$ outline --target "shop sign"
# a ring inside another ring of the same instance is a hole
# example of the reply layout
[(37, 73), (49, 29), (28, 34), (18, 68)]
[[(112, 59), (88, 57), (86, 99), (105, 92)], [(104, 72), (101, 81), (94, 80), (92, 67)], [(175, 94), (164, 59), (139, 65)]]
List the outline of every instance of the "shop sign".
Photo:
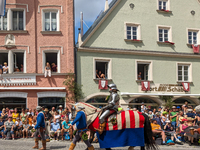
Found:
[(28, 75), (24, 76), (12, 75), (10, 77), (10, 75), (8, 76), (1, 76), (0, 81), (0, 85), (3, 86), (13, 86), (28, 85), (35, 85), (36, 83), (36, 76), (30, 75), (32, 76), (26, 76)]
[[(167, 93), (185, 93), (184, 89), (182, 85), (174, 84), (154, 84), (156, 85), (151, 85), (150, 87), (150, 91), (153, 93), (160, 93), (158, 92)], [(143, 92), (141, 90), (141, 87), (139, 87), (139, 92)]]

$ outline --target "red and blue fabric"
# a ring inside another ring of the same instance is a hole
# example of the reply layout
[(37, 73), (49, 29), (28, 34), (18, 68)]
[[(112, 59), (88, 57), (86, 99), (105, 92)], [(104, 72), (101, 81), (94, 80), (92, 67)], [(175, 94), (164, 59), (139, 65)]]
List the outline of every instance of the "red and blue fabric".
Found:
[[(122, 147), (129, 146), (144, 146), (144, 118), (142, 114), (138, 112), (129, 110), (130, 111), (123, 111), (119, 114), (116, 115), (117, 124), (112, 124), (111, 119), (114, 117), (112, 116), (108, 117), (106, 124), (105, 130), (100, 136), (97, 131), (97, 134), (100, 146), (100, 148)], [(98, 129), (98, 120), (100, 119), (96, 119), (92, 124), (92, 125), (95, 129), (95, 125)]]

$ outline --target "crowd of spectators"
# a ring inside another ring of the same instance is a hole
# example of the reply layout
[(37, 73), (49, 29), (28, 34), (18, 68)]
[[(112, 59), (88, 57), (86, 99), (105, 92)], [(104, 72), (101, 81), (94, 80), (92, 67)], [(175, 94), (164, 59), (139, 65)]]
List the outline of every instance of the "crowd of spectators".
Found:
[[(140, 109), (134, 108), (127, 108), (127, 110), (139, 111), (148, 115), (151, 122), (151, 126), (154, 137), (154, 139), (158, 138), (162, 139), (161, 144), (165, 145), (166, 143), (171, 145), (176, 144), (183, 144), (183, 142), (187, 142), (189, 145), (193, 145), (195, 141), (200, 143), (200, 136), (196, 136), (199, 138), (195, 138), (189, 134), (184, 130), (190, 127), (195, 127), (187, 132), (193, 132), (193, 136), (195, 134), (200, 135), (200, 114), (196, 114), (195, 110), (187, 102), (182, 106), (173, 106), (171, 109), (167, 107), (159, 107), (158, 109), (154, 108), (152, 110), (151, 106), (146, 106), (142, 102)], [(14, 140), (16, 138), (25, 138), (34, 137), (34, 132), (33, 128), (35, 127), (36, 123), (37, 114), (36, 110), (28, 109), (21, 109), (21, 113), (18, 112), (17, 107), (13, 110), (8, 108), (3, 108), (2, 113), (0, 113), (0, 134), (2, 139), (6, 139), (8, 135)], [(52, 107), (49, 112), (48, 108), (43, 107), (43, 112), (45, 116), (45, 134), (47, 138), (57, 140), (72, 140), (73, 136), (73, 127), (68, 125), (72, 122), (71, 112), (66, 108), (64, 110), (61, 104), (58, 108)], [(119, 112), (125, 110), (119, 105), (118, 110)], [(96, 142), (99, 140), (95, 139), (94, 141)], [(90, 134), (89, 132), (86, 133)]]
[[(35, 127), (36, 123), (37, 113), (35, 109), (34, 110), (30, 109), (21, 109), (21, 113), (18, 112), (17, 108), (13, 109), (9, 109), (7, 106), (7, 108), (3, 108), (1, 113), (0, 114), (0, 136), (3, 140), (4, 139), (12, 138), (13, 140), (17, 138), (29, 138), (34, 137), (34, 132), (36, 132), (32, 129)], [(43, 108), (43, 112), (45, 116), (45, 121), (46, 125), (45, 132), (47, 138), (52, 139), (58, 140), (60, 139), (64, 140), (65, 139), (72, 140), (72, 128), (67, 124), (71, 124), (71, 114), (69, 110), (67, 108), (63, 109), (62, 105), (60, 105), (58, 110), (55, 109), (55, 107), (52, 107), (51, 111), (48, 110), (48, 108), (42, 107)]]
[[(154, 138), (160, 137), (162, 139), (162, 143), (160, 143), (164, 145), (168, 144), (172, 145), (177, 144), (182, 144), (185, 142), (189, 144), (190, 146), (194, 144), (195, 141), (200, 144), (200, 114), (197, 114), (191, 105), (188, 105), (188, 102), (185, 102), (185, 104), (181, 106), (174, 106), (170, 109), (169, 107), (163, 107), (165, 108), (160, 107), (157, 109), (151, 109), (151, 106), (145, 106), (143, 102), (141, 105), (140, 111), (144, 113), (149, 116), (151, 123), (152, 130), (154, 135)], [(187, 131), (187, 132), (184, 130), (190, 127)]]

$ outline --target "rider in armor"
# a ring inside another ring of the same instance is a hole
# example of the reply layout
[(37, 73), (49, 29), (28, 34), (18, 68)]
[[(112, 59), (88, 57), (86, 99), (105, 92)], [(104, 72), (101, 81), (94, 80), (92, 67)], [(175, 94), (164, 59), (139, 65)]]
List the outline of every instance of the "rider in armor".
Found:
[(99, 129), (95, 129), (100, 133), (98, 134), (102, 134), (106, 125), (105, 120), (108, 116), (118, 111), (118, 107), (120, 98), (117, 92), (118, 91), (120, 91), (116, 88), (118, 87), (114, 84), (112, 84), (108, 85), (108, 86), (110, 94), (109, 100), (108, 101), (108, 105), (102, 108), (103, 112), (99, 118), (100, 122), (100, 127)]

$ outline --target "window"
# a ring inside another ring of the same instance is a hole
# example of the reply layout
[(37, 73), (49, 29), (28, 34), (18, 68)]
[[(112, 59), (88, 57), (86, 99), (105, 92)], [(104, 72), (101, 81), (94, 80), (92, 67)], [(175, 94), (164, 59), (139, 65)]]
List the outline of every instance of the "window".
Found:
[(167, 29), (163, 29), (159, 28), (159, 42), (163, 42), (168, 41), (169, 38), (168, 37), (169, 35), (168, 34), (169, 30)]
[(94, 58), (94, 79), (103, 78), (107, 79), (111, 79), (111, 59), (98, 59)]
[(46, 55), (46, 64), (48, 61), (51, 67), (51, 71), (53, 72), (57, 72), (57, 55), (59, 54), (55, 53), (48, 53), (44, 54)]
[(96, 78), (103, 78), (107, 79), (108, 77), (108, 62), (98, 62), (97, 60), (96, 65), (96, 71), (97, 73)]
[[(6, 65), (10, 65), (8, 63), (8, 53), (0, 53), (0, 67), (3, 67), (5, 62), (8, 64)], [(4, 70), (0, 70), (0, 74), (4, 73), (2, 71)]]
[(133, 40), (138, 41), (136, 40), (141, 40), (140, 29), (140, 24), (130, 23), (125, 23), (125, 39), (129, 40)]
[(188, 43), (191, 44), (197, 44), (197, 41), (198, 37), (197, 39), (198, 32), (197, 31), (193, 31), (189, 30), (188, 33)]
[(158, 41), (161, 42), (172, 42), (172, 28), (169, 26), (158, 26)]
[(152, 80), (152, 62), (150, 61), (136, 61), (136, 66), (137, 64), (136, 69), (136, 80)]
[(12, 17), (13, 15), (13, 30), (24, 30), (24, 11), (11, 11), (13, 12)]
[(137, 27), (135, 26), (127, 26), (127, 39), (131, 39), (131, 40), (135, 39), (136, 41), (137, 37)]
[(51, 67), (51, 71), (54, 72), (60, 73), (60, 51), (58, 50), (43, 50), (43, 72), (45, 72), (45, 67), (47, 62), (49, 63)]
[(189, 77), (188, 78), (189, 74), (189, 65), (179, 65), (178, 68), (178, 81), (188, 81)]
[(169, 0), (158, 0), (158, 9), (161, 10), (169, 10)]
[(177, 73), (178, 81), (181, 82), (191, 82), (192, 80), (192, 73), (191, 75), (192, 71), (192, 67), (191, 63), (186, 63), (188, 64), (184, 63), (178, 63), (177, 66)]
[(59, 21), (58, 20), (58, 11), (47, 11), (49, 12), (44, 12), (44, 20), (43, 31), (59, 31), (58, 26)]
[(21, 72), (23, 73), (24, 71), (24, 66), (23, 68), (24, 64), (24, 52), (14, 52), (13, 54), (14, 58), (13, 56), (14, 60), (14, 72), (18, 73)]
[(58, 109), (60, 104), (61, 105), (62, 105), (64, 109), (65, 107), (65, 98), (59, 97), (46, 97), (42, 98), (39, 98), (39, 104), (37, 105), (44, 106), (49, 109), (52, 109), (50, 108), (55, 107), (57, 109)]
[(5, 16), (0, 16), (0, 30), (7, 30), (7, 13), (6, 11)]

